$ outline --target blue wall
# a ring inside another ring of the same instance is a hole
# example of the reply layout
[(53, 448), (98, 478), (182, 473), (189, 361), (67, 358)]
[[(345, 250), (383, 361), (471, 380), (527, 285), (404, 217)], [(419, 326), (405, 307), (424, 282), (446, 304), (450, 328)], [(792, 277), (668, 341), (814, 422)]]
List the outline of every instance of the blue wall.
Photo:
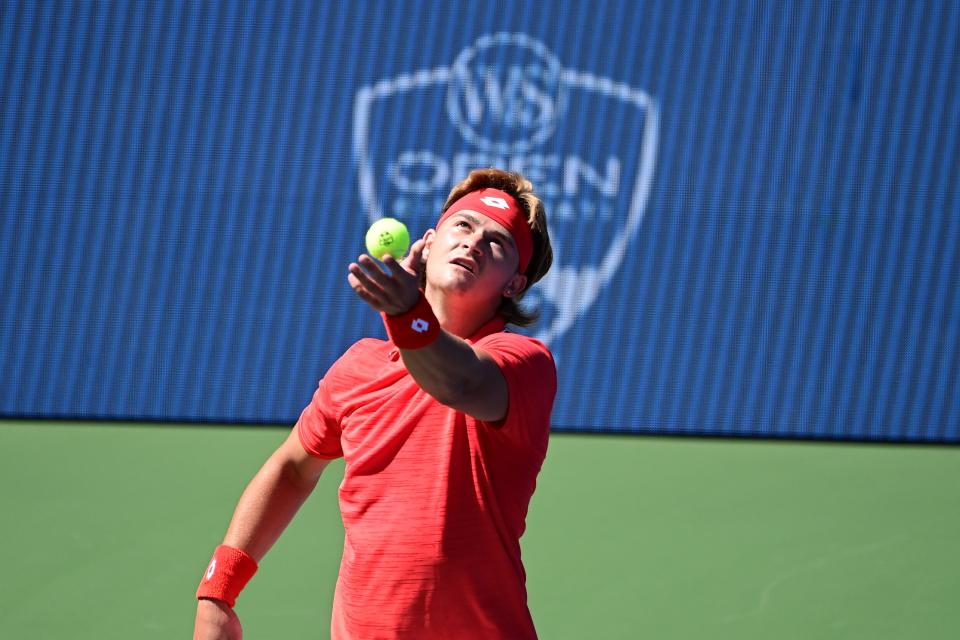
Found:
[(557, 255), (554, 271), (529, 298), (544, 310), (535, 334), (549, 341), (560, 365), (561, 387), (553, 416), (556, 430), (572, 430), (946, 441), (960, 440), (960, 261), (960, 132), (960, 5), (953, 2), (699, 2), (433, 2), (4, 2), (0, 12), (0, 415), (199, 421), (293, 422), (329, 364), (356, 338), (384, 334), (378, 318), (346, 286), (346, 266), (361, 251), (364, 228), (379, 215), (401, 216), (418, 235), (430, 225), (446, 192), (470, 167), (494, 164), (527, 172), (546, 198)]

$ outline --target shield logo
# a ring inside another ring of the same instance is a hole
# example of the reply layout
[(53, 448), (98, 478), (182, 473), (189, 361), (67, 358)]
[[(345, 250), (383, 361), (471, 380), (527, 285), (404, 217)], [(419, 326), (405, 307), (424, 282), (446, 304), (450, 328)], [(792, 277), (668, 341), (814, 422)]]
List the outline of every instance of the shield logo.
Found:
[(417, 237), (435, 224), (449, 190), (474, 168), (495, 167), (521, 172), (532, 181), (547, 210), (555, 263), (547, 275), (523, 299), (541, 310), (541, 319), (533, 335), (549, 344), (567, 332), (611, 284), (640, 229), (653, 179), (658, 141), (658, 106), (646, 91), (605, 78), (563, 67), (547, 46), (523, 33), (501, 32), (483, 36), (461, 52), (449, 66), (412, 72), (360, 88), (355, 99), (353, 148), (358, 170), (360, 199), (370, 223), (386, 215), (402, 220)]

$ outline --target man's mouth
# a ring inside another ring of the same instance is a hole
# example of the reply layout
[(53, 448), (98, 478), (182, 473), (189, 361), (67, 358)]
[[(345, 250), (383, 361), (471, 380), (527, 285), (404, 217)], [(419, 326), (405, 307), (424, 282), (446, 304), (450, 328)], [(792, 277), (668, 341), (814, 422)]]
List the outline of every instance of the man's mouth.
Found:
[(450, 261), (450, 263), (461, 267), (465, 269), (471, 273), (476, 273), (477, 269), (476, 263), (466, 258), (455, 258)]

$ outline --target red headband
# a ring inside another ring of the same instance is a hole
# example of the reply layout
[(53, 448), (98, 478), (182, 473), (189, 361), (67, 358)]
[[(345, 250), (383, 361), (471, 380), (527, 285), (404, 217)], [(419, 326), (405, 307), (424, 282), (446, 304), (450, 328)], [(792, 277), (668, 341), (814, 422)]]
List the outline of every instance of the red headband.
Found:
[(479, 213), (499, 223), (509, 231), (516, 245), (519, 256), (519, 270), (521, 274), (525, 272), (532, 256), (533, 244), (531, 229), (523, 212), (512, 195), (494, 188), (486, 188), (470, 192), (454, 202), (441, 216), (437, 223), (437, 228), (448, 218), (459, 211), (468, 210)]

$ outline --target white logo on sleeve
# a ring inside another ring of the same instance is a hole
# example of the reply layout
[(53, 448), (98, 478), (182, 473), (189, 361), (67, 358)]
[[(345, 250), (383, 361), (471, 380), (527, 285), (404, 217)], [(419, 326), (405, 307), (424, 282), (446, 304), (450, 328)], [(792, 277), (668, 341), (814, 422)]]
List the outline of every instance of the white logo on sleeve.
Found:
[(205, 579), (208, 581), (211, 580), (216, 568), (217, 562), (215, 558), (211, 562), (209, 566), (205, 575)]
[(505, 199), (497, 197), (490, 196), (487, 196), (480, 198), (480, 201), (490, 207), (501, 209), (509, 209), (509, 205)]
[(419, 333), (425, 333), (429, 328), (429, 323), (421, 318), (416, 318), (411, 324), (411, 329)]

